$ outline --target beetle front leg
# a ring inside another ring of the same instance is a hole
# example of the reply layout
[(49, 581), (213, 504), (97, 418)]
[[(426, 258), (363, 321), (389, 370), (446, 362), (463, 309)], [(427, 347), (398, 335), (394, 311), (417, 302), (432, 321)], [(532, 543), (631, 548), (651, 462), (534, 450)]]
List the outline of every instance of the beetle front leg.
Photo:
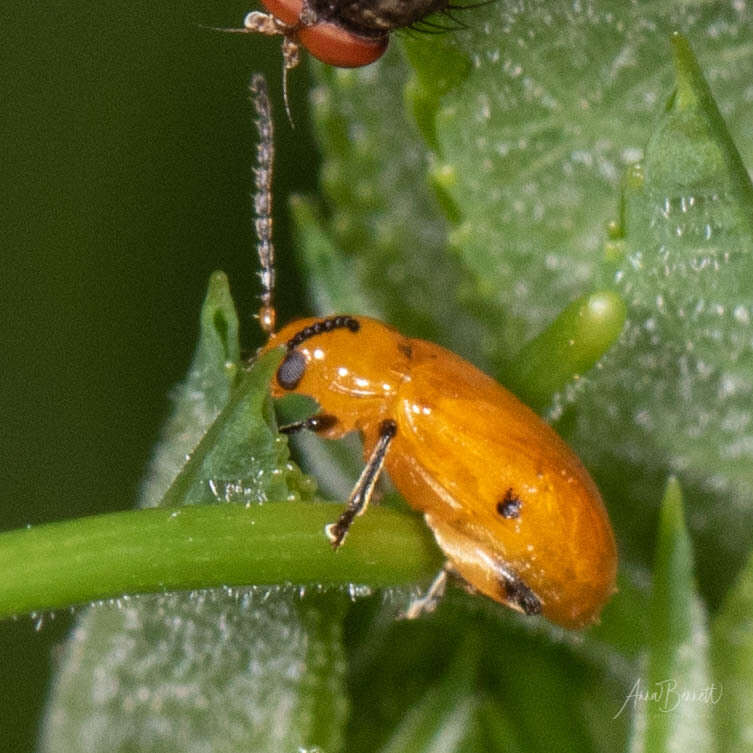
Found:
[(373, 494), (374, 489), (383, 468), (388, 448), (397, 431), (397, 425), (393, 420), (387, 419), (380, 424), (379, 431), (379, 438), (349, 498), (345, 509), (336, 522), (325, 527), (325, 532), (332, 545), (336, 549), (341, 545), (355, 517), (362, 514), (366, 509)]

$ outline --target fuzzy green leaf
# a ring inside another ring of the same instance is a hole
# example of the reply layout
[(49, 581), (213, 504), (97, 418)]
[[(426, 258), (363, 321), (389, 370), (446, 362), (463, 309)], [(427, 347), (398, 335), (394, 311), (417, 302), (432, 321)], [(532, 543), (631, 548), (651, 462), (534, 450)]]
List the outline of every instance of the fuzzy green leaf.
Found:
[[(454, 290), (462, 273), (456, 261), (445, 253), (446, 224), (425, 180), (431, 161), (409, 116), (405, 113), (401, 89), (406, 76), (405, 66), (397, 51), (390, 51), (380, 63), (357, 72), (318, 68), (322, 83), (312, 94), (313, 119), (325, 154), (321, 181), (332, 212), (325, 220), (317, 217), (320, 229), (330, 235), (331, 248), (338, 250), (348, 276), (332, 287), (329, 298), (337, 306), (349, 306), (354, 313), (375, 313), (409, 334), (436, 339), (440, 332), (451, 333), (449, 344), (462, 352), (479, 352), (475, 321), (447, 292)], [(322, 262), (304, 246), (304, 263), (318, 303), (328, 303), (319, 290), (333, 268), (331, 260), (319, 271)], [(340, 292), (344, 282), (350, 288), (346, 299)]]
[[(612, 231), (616, 286), (628, 306), (628, 321), (623, 337), (604, 362), (597, 379), (586, 387), (576, 440), (594, 466), (612, 464), (614, 480), (628, 499), (654, 498), (660, 478), (669, 471), (682, 475), (692, 525), (710, 547), (701, 548), (700, 572), (711, 575), (708, 586), (718, 592), (730, 579), (718, 575), (720, 570), (732, 574), (753, 540), (753, 348), (750, 334), (753, 315), (753, 187), (686, 39), (673, 37), (676, 85), (647, 145), (643, 161), (628, 171), (623, 190), (620, 226)], [(651, 519), (645, 506), (619, 521), (633, 540), (645, 539)], [(597, 420), (611, 440), (607, 443), (591, 429)]]
[[(471, 63), (471, 71), (446, 94), (447, 66), (453, 62), (442, 55), (425, 55), (417, 63), (419, 80), (438, 86), (436, 170), (455, 176), (448, 190), (462, 218), (450, 240), (475, 278), (477, 294), (507, 314), (497, 348), (509, 351), (549, 320), (593, 277), (599, 258), (603, 223), (609, 218), (615, 188), (625, 168), (642, 152), (657, 105), (671, 87), (666, 40), (677, 27), (677, 11), (664, 3), (607, 3), (599, 6), (524, 2), (512, 7), (492, 3), (484, 13), (468, 10), (469, 31), (453, 35), (456, 51)], [(713, 27), (724, 32), (703, 40), (715, 70), (724, 64), (711, 50), (725, 46), (750, 62), (753, 51), (741, 32), (746, 22), (721, 6), (683, 5), (683, 25), (695, 39)], [(407, 41), (409, 47), (430, 47), (432, 40)], [(727, 77), (743, 76), (742, 69), (724, 67)], [(751, 114), (741, 100), (727, 105)]]

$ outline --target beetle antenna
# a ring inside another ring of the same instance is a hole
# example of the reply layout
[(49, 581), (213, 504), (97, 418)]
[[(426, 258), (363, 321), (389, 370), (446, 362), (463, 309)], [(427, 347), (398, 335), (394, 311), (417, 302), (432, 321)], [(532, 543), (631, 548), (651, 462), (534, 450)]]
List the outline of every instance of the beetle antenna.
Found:
[(262, 330), (267, 333), (273, 333), (275, 326), (275, 309), (274, 305), (275, 279), (272, 208), (272, 185), (274, 154), (274, 128), (266, 81), (262, 74), (254, 74), (250, 87), (256, 115), (256, 124), (259, 135), (256, 165), (253, 169), (255, 190), (254, 195), (254, 225), (258, 241), (257, 246), (259, 260), (261, 268), (259, 274), (262, 286), (261, 303), (258, 316)]

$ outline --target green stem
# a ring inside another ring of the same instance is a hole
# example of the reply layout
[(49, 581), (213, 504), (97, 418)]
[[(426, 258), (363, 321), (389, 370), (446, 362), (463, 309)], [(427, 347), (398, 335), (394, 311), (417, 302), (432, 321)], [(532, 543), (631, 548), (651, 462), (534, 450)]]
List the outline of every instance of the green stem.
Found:
[(428, 577), (441, 567), (442, 558), (421, 518), (377, 507), (355, 523), (345, 545), (335, 553), (327, 543), (322, 527), (337, 518), (342, 504), (284, 502), (246, 507), (234, 504), (189, 506), (176, 509), (145, 509), (90, 517), (0, 533), (0, 617), (56, 608), (129, 594), (256, 584), (305, 583), (330, 584), (356, 583), (379, 587), (412, 582)]

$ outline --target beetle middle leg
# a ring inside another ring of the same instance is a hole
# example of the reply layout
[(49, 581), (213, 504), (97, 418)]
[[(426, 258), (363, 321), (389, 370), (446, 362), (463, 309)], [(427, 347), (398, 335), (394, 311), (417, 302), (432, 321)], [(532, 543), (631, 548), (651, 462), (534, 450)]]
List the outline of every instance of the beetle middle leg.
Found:
[(540, 614), (542, 606), (539, 598), (529, 586), (516, 574), (505, 567), (500, 567), (500, 573), (504, 599), (512, 606), (526, 615), (529, 616)]
[(389, 446), (397, 431), (396, 423), (391, 418), (381, 422), (379, 429), (379, 438), (349, 498), (345, 509), (336, 522), (325, 527), (325, 532), (332, 545), (336, 549), (341, 545), (352, 523), (356, 516), (363, 514), (368, 505), (379, 477), (383, 468)]

